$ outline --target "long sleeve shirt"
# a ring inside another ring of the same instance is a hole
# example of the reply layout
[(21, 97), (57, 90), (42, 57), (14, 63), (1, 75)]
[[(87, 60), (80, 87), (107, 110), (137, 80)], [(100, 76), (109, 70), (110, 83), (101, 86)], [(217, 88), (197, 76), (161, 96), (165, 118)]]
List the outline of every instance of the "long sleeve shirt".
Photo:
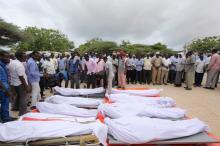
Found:
[(8, 72), (6, 66), (6, 64), (1, 61), (0, 62), (0, 80), (5, 88), (7, 89), (5, 90), (9, 90), (10, 88), (9, 82), (8, 79)]
[(220, 69), (220, 55), (216, 53), (212, 55), (210, 62), (208, 66), (208, 70), (215, 70), (219, 71)]
[(40, 76), (39, 69), (37, 63), (32, 59), (34, 58), (30, 58), (27, 63), (28, 75), (28, 79), (30, 83), (37, 82), (41, 81), (40, 80)]

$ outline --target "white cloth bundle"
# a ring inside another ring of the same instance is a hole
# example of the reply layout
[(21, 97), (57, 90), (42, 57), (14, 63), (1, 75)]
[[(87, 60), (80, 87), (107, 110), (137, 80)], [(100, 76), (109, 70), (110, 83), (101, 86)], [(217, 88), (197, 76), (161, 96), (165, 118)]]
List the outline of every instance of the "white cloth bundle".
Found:
[(93, 109), (94, 110), (88, 109), (78, 108), (74, 106), (66, 104), (55, 104), (44, 102), (37, 102), (36, 106), (38, 110), (42, 113), (58, 114), (65, 115), (81, 117), (96, 117), (98, 111)]
[(2, 124), (0, 122), (0, 141), (3, 142), (24, 142), (42, 139), (46, 139), (62, 137), (69, 136), (77, 136), (85, 134), (92, 134), (96, 136), (102, 144), (106, 145), (107, 131), (107, 126), (98, 121), (92, 123), (84, 124), (74, 122), (60, 121), (12, 121), (14, 122), (10, 122)]
[(21, 116), (18, 120), (20, 121), (25, 120), (26, 117), (26, 120), (35, 121), (35, 120), (38, 121), (48, 121), (52, 120), (52, 121), (56, 120), (67, 121), (77, 122), (81, 123), (86, 122), (92, 122), (96, 121), (96, 117), (80, 117), (72, 116), (62, 115), (56, 114), (40, 113), (33, 113), (29, 112), (31, 113), (27, 113)]
[(192, 135), (201, 132), (205, 131), (208, 129), (207, 125), (203, 122), (195, 118), (196, 119), (182, 120), (174, 121), (162, 119), (158, 119), (145, 117), (137, 117), (133, 116), (135, 117), (124, 117), (117, 119), (113, 119), (107, 118), (105, 119), (105, 123), (108, 127), (109, 133), (110, 134), (118, 141), (130, 144), (141, 144), (146, 143), (152, 141), (165, 140), (183, 137)]
[(129, 90), (124, 90), (112, 89), (112, 94), (124, 93), (133, 95), (144, 96), (150, 97), (159, 95), (162, 90), (163, 89), (152, 89), (138, 90), (131, 90), (127, 89)]
[(150, 106), (146, 106), (145, 104), (141, 103), (114, 103), (112, 104), (104, 104), (99, 106), (98, 110), (102, 112), (105, 116), (107, 116), (111, 118), (119, 118), (125, 116), (142, 116), (158, 118), (170, 118), (174, 119), (183, 118), (185, 115), (185, 110), (178, 108), (162, 108)]
[(146, 97), (131, 95), (123, 93), (121, 94), (114, 94), (108, 95), (108, 97), (111, 101), (115, 102), (128, 103), (143, 103), (150, 106), (163, 107), (174, 107), (176, 103), (175, 102), (172, 98), (168, 97)]
[(53, 88), (56, 92), (62, 95), (67, 96), (72, 96), (87, 95), (92, 94), (101, 93), (105, 92), (105, 89), (103, 87), (92, 89), (75, 89), (69, 88), (59, 87), (57, 86)]
[(63, 103), (76, 106), (77, 107), (92, 108), (96, 108), (102, 103), (102, 99), (87, 98), (81, 97), (68, 97), (57, 95), (53, 95), (55, 96), (51, 96), (47, 98), (46, 99), (45, 101), (49, 103), (61, 104)]

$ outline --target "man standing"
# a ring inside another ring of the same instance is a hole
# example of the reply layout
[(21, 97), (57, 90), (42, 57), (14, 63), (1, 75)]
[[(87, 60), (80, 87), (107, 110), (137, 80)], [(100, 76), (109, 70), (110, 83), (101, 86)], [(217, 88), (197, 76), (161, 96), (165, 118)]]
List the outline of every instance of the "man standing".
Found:
[(113, 53), (112, 56), (112, 62), (114, 74), (113, 85), (114, 86), (116, 86), (118, 83), (118, 63), (119, 63), (117, 58), (116, 57), (116, 53)]
[(112, 88), (112, 81), (114, 77), (113, 66), (110, 60), (105, 56), (103, 59), (105, 63), (105, 69), (107, 76), (107, 94), (111, 94)]
[(152, 67), (150, 55), (149, 57), (148, 53), (144, 59), (143, 74), (143, 79), (144, 83), (150, 84), (152, 79), (151, 80), (152, 75), (151, 68)]
[(119, 60), (118, 65), (118, 87), (124, 89), (125, 89), (126, 81), (126, 76), (127, 66), (126, 59), (126, 55), (123, 51), (122, 53), (121, 51)]
[(152, 77), (153, 81), (153, 85), (157, 84), (160, 85), (161, 84), (160, 81), (161, 76), (161, 72), (162, 58), (160, 56), (159, 52), (157, 52), (155, 57), (153, 58), (152, 59), (151, 64), (152, 62), (153, 75), (153, 79)]
[(26, 60), (25, 53), (23, 52), (16, 52), (15, 55), (16, 59), (14, 60), (13, 61), (9, 69), (10, 75), (10, 82), (13, 87), (14, 88), (17, 95), (14, 105), (16, 109), (19, 109), (19, 116), (23, 115), (23, 114), (27, 113), (27, 95), (30, 90), (29, 90), (27, 78), (24, 65), (21, 63), (24, 62)]
[(143, 61), (140, 56), (137, 56), (137, 59), (135, 60), (135, 64), (136, 76), (135, 83), (139, 82), (139, 84), (142, 84), (142, 73), (143, 65)]
[(219, 70), (220, 72), (220, 56), (217, 52), (217, 49), (213, 49), (212, 52), (212, 54), (210, 62), (207, 69), (207, 78), (206, 83), (204, 88), (209, 89), (214, 89), (217, 81), (218, 75)]
[(76, 53), (72, 53), (72, 56), (70, 60), (69, 61), (69, 70), (70, 76), (71, 88), (74, 88), (74, 84), (76, 89), (78, 89), (80, 88), (80, 73), (79, 75), (81, 69), (80, 60), (80, 58), (78, 54)]
[(162, 60), (161, 76), (161, 84), (163, 84), (167, 85), (168, 75), (169, 70), (170, 60), (166, 54)]
[[(68, 76), (68, 74), (66, 70), (67, 70), (67, 57), (66, 59), (65, 54), (63, 54), (59, 57), (61, 58), (58, 60), (58, 66), (59, 74), (61, 74), (63, 79), (65, 80), (65, 88), (69, 87), (68, 86), (69, 81)], [(62, 82), (61, 80), (60, 82)]]
[(186, 55), (185, 67), (186, 79), (186, 85), (185, 89), (188, 90), (192, 90), (193, 81), (195, 73), (195, 56), (194, 56), (192, 51), (189, 51)]
[(128, 85), (130, 83), (132, 83), (133, 85), (134, 81), (133, 75), (134, 77), (133, 72), (133, 71), (135, 68), (135, 63), (134, 59), (133, 59), (131, 54), (129, 54), (129, 58), (127, 60), (127, 81)]
[(91, 88), (90, 87), (91, 84), (93, 89), (94, 88), (96, 87), (95, 80), (96, 80), (95, 78), (95, 74), (97, 66), (96, 62), (91, 58), (90, 59), (88, 55), (86, 55), (85, 58), (85, 68), (87, 69), (85, 69), (87, 72), (87, 88)]
[(176, 61), (175, 66), (176, 70), (176, 74), (174, 84), (175, 87), (181, 87), (182, 86), (183, 74), (185, 60), (183, 59), (181, 53), (180, 55), (179, 53), (178, 58)]
[(199, 57), (196, 61), (196, 68), (195, 77), (195, 81), (194, 85), (197, 87), (201, 87), (201, 85), (203, 78), (206, 64), (206, 60), (205, 62), (203, 54), (199, 54)]
[(32, 109), (36, 108), (36, 102), (40, 100), (41, 99), (40, 90), (39, 82), (40, 80), (40, 74), (38, 66), (36, 62), (37, 61), (40, 59), (40, 55), (39, 52), (35, 51), (34, 50), (31, 54), (31, 56), (28, 60), (27, 62), (28, 76), (28, 80), (31, 85), (32, 89), (32, 94), (31, 92), (32, 100)]
[(8, 80), (8, 71), (6, 66), (10, 61), (10, 57), (9, 53), (2, 50), (0, 50), (0, 89), (1, 105), (1, 109), (0, 113), (2, 122), (7, 122), (12, 120), (9, 116), (9, 99), (11, 95), (10, 86)]

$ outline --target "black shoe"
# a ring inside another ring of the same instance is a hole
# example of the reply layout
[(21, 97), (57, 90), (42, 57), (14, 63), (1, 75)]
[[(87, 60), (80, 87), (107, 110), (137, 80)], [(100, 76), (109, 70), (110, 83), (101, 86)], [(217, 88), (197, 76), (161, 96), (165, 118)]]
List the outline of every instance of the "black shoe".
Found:
[(192, 88), (185, 88), (185, 90), (192, 90)]

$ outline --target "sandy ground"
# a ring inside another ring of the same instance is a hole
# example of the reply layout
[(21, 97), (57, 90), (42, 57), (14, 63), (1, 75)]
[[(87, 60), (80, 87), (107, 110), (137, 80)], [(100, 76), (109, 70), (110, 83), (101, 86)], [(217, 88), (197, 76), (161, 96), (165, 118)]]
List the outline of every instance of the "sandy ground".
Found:
[[(187, 115), (190, 117), (196, 117), (205, 122), (209, 125), (210, 129), (211, 132), (220, 138), (220, 87), (214, 90), (208, 90), (201, 87), (202, 88), (194, 88), (190, 91), (186, 90), (182, 87), (173, 87), (173, 85), (163, 85), (157, 86), (149, 85), (151, 86), (145, 85), (140, 85), (136, 84), (138, 85), (128, 85), (125, 87), (131, 87), (133, 88), (142, 87), (163, 89), (162, 96), (166, 96), (174, 98), (176, 100), (177, 106), (183, 108), (187, 110)], [(50, 95), (50, 94), (49, 90), (46, 90), (45, 95), (46, 93), (46, 97)], [(13, 116), (17, 116), (18, 112), (13, 112), (12, 114)]]

